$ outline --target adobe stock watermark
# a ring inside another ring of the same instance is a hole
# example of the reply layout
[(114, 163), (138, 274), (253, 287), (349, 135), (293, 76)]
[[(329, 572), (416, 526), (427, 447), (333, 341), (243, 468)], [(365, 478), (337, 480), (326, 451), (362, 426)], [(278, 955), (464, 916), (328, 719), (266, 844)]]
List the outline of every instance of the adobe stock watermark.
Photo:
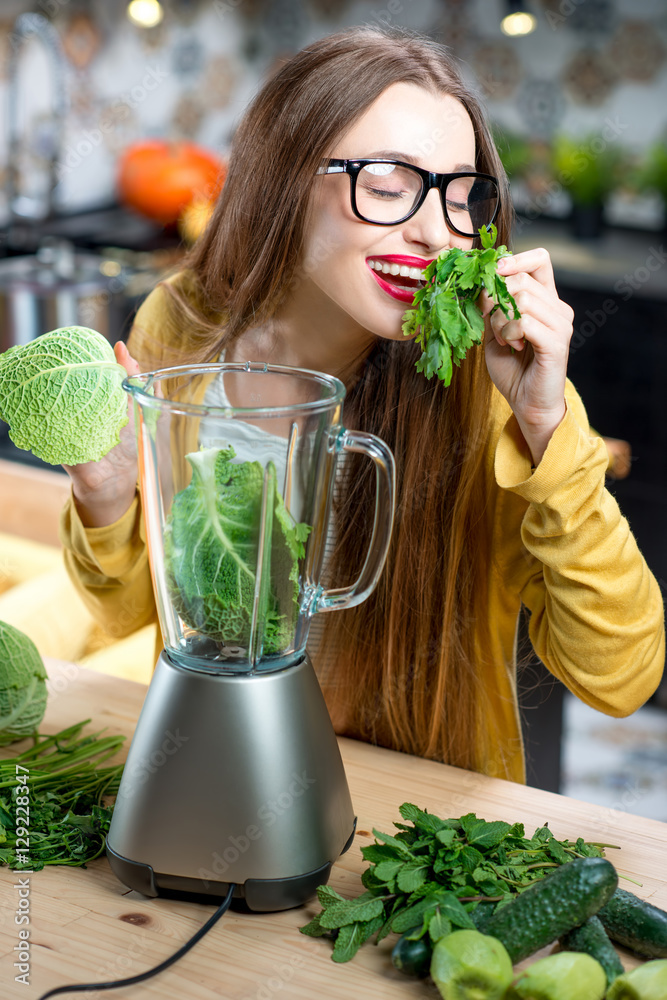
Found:
[(587, 1), (585, 0), (561, 0), (557, 10), (547, 8), (545, 12), (546, 21), (550, 28), (554, 30), (559, 27), (580, 7)]
[(304, 770), (299, 774), (293, 773), (287, 787), (274, 798), (262, 804), (256, 812), (257, 823), (248, 824), (243, 830), (226, 838), (225, 846), (221, 846), (221, 851), (215, 851), (212, 855), (211, 869), (199, 867), (197, 874), (207, 889), (211, 882), (224, 881), (220, 878), (228, 872), (250, 848), (253, 843), (261, 839), (267, 829), (271, 828), (282, 815), (291, 809), (295, 801), (303, 796), (317, 781)]
[(618, 829), (618, 820), (621, 813), (632, 813), (632, 808), (646, 796), (647, 790), (641, 787), (637, 779), (628, 780), (624, 783), (623, 790), (617, 799), (609, 806), (599, 808), (596, 821), (599, 831), (606, 834), (613, 833)]
[[(23, 12), (27, 14), (37, 14), (50, 19), (60, 13), (62, 8), (69, 4), (71, 0), (38, 0), (30, 10)], [(21, 47), (26, 38), (30, 37), (35, 33), (31, 28), (24, 32), (18, 31), (13, 31), (8, 34), (8, 42), (10, 47), (14, 52)], [(51, 25), (47, 26), (42, 23), (39, 27), (47, 27), (48, 30), (53, 30)]]
[(364, 22), (364, 26), (375, 27), (386, 27), (398, 23), (397, 19), (403, 13), (404, 9), (403, 5), (400, 0), (388, 0), (385, 7), (370, 12)]
[(290, 283), (291, 291), (297, 290), (304, 280), (310, 277), (338, 251), (342, 245), (340, 241), (328, 235), (324, 238), (317, 238), (311, 246), (307, 247), (303, 260), (297, 265)]
[[(651, 279), (651, 275), (662, 268), (667, 261), (667, 250), (661, 245), (657, 247), (650, 247), (648, 255), (644, 263), (615, 281), (613, 287), (613, 292), (626, 302)], [(605, 325), (609, 317), (615, 315), (619, 310), (619, 305), (617, 301), (611, 298), (605, 298), (598, 309), (586, 310), (585, 317), (575, 330), (570, 343), (570, 356), (577, 351)]]
[(46, 686), (48, 697), (50, 702), (54, 700), (65, 692), (69, 688), (70, 684), (77, 680), (80, 674), (80, 667), (74, 663), (63, 663), (59, 671), (58, 676), (54, 677), (48, 676), (46, 680)]
[(275, 967), (274, 974), (264, 980), (254, 992), (245, 996), (242, 1000), (271, 1000), (276, 994), (285, 989), (293, 978), (296, 970), (301, 969), (305, 966), (305, 959), (300, 955), (294, 955)]
[[(131, 943), (124, 953), (106, 962), (97, 968), (94, 976), (99, 983), (128, 978), (134, 964), (138, 958), (143, 958), (150, 949), (151, 941), (145, 932), (137, 933), (136, 926), (133, 931)], [(97, 989), (92, 988), (85, 991), (84, 996), (89, 1000), (107, 994)]]
[(120, 122), (129, 117), (131, 111), (140, 106), (169, 76), (169, 71), (157, 64), (146, 70), (140, 82), (119, 95), (119, 99), (111, 106), (99, 120), (96, 127), (89, 129), (84, 128), (80, 139), (67, 145), (64, 149), (56, 168), (56, 177), (59, 183), (81, 164), (104, 140), (104, 136), (113, 133)]
[(222, 19), (239, 8), (242, 4), (244, 0), (214, 0), (213, 9), (217, 16)]
[(125, 765), (124, 775), (131, 779), (122, 783), (118, 795), (125, 799), (131, 798), (142, 785), (166, 763), (169, 758), (174, 756), (183, 745), (190, 740), (190, 736), (183, 735), (178, 728), (174, 731), (166, 730), (161, 744), (149, 754), (131, 762), (131, 766)]

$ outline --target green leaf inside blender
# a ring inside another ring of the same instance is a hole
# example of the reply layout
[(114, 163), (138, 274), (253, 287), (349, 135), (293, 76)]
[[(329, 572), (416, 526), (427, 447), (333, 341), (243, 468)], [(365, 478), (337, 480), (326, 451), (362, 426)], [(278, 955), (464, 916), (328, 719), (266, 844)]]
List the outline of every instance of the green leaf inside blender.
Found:
[[(265, 472), (259, 461), (235, 462), (235, 449), (229, 448), (208, 448), (186, 455), (193, 471), (189, 485), (174, 496), (165, 531), (165, 556), (168, 584), (175, 609), (187, 625), (217, 643), (248, 648), (250, 639), (257, 580), (257, 561)], [(263, 614), (263, 654), (278, 654), (290, 645), (297, 612), (299, 559), (305, 554), (305, 541), (310, 530), (308, 525), (295, 523), (276, 488), (273, 501), (270, 589)], [(273, 463), (269, 462), (267, 467), (275, 478)]]

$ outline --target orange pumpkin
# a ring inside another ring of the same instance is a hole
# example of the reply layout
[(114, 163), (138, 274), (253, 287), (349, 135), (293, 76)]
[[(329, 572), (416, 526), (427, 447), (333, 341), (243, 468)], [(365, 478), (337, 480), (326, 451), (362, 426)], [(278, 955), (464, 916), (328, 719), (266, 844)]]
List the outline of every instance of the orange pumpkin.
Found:
[(183, 209), (195, 199), (215, 199), (224, 184), (226, 169), (225, 162), (208, 150), (188, 141), (168, 141), (156, 139), (135, 143), (125, 150), (119, 159), (117, 181), (118, 194), (122, 203), (148, 217), (164, 224), (175, 223)]

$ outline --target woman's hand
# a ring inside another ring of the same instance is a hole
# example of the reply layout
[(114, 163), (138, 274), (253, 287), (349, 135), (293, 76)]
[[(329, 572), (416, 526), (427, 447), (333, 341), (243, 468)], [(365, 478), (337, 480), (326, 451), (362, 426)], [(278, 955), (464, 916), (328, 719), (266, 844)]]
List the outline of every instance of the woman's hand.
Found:
[(566, 412), (564, 393), (570, 340), (573, 332), (573, 310), (557, 296), (550, 256), (546, 250), (539, 248), (503, 258), (498, 263), (499, 273), (503, 276), (521, 314), (519, 320), (508, 320), (485, 291), (478, 302), (485, 319), (485, 351), (488, 370), (492, 380), (512, 408), (531, 453), (535, 466), (539, 463), (551, 437)]
[[(72, 481), (72, 492), (81, 521), (86, 527), (98, 527), (114, 523), (128, 510), (135, 496), (138, 472), (132, 406), (128, 396), (129, 422), (121, 431), (119, 443), (99, 461), (84, 463), (73, 466), (64, 466)], [(137, 363), (130, 355), (124, 343), (118, 342), (113, 346), (117, 362), (124, 367), (129, 375), (139, 374), (140, 369)]]

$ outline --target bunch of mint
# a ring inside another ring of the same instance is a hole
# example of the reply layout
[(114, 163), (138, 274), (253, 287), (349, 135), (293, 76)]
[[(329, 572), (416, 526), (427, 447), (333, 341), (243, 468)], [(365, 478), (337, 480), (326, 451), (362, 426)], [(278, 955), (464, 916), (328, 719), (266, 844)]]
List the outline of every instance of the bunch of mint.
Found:
[(372, 830), (377, 842), (360, 849), (369, 866), (360, 879), (366, 891), (356, 898), (347, 901), (328, 885), (316, 890), (323, 909), (300, 931), (308, 936), (335, 938), (332, 959), (343, 963), (353, 958), (361, 945), (375, 935), (376, 944), (391, 932), (404, 933), (410, 931), (415, 940), (427, 934), (434, 943), (455, 928), (475, 928), (480, 906), (486, 916), (553, 870), (577, 857), (603, 856), (606, 845), (556, 839), (546, 824), (527, 839), (522, 823), (487, 822), (471, 812), (459, 818), (444, 820), (407, 802), (398, 810), (406, 823), (394, 823), (399, 831), (395, 836)]

